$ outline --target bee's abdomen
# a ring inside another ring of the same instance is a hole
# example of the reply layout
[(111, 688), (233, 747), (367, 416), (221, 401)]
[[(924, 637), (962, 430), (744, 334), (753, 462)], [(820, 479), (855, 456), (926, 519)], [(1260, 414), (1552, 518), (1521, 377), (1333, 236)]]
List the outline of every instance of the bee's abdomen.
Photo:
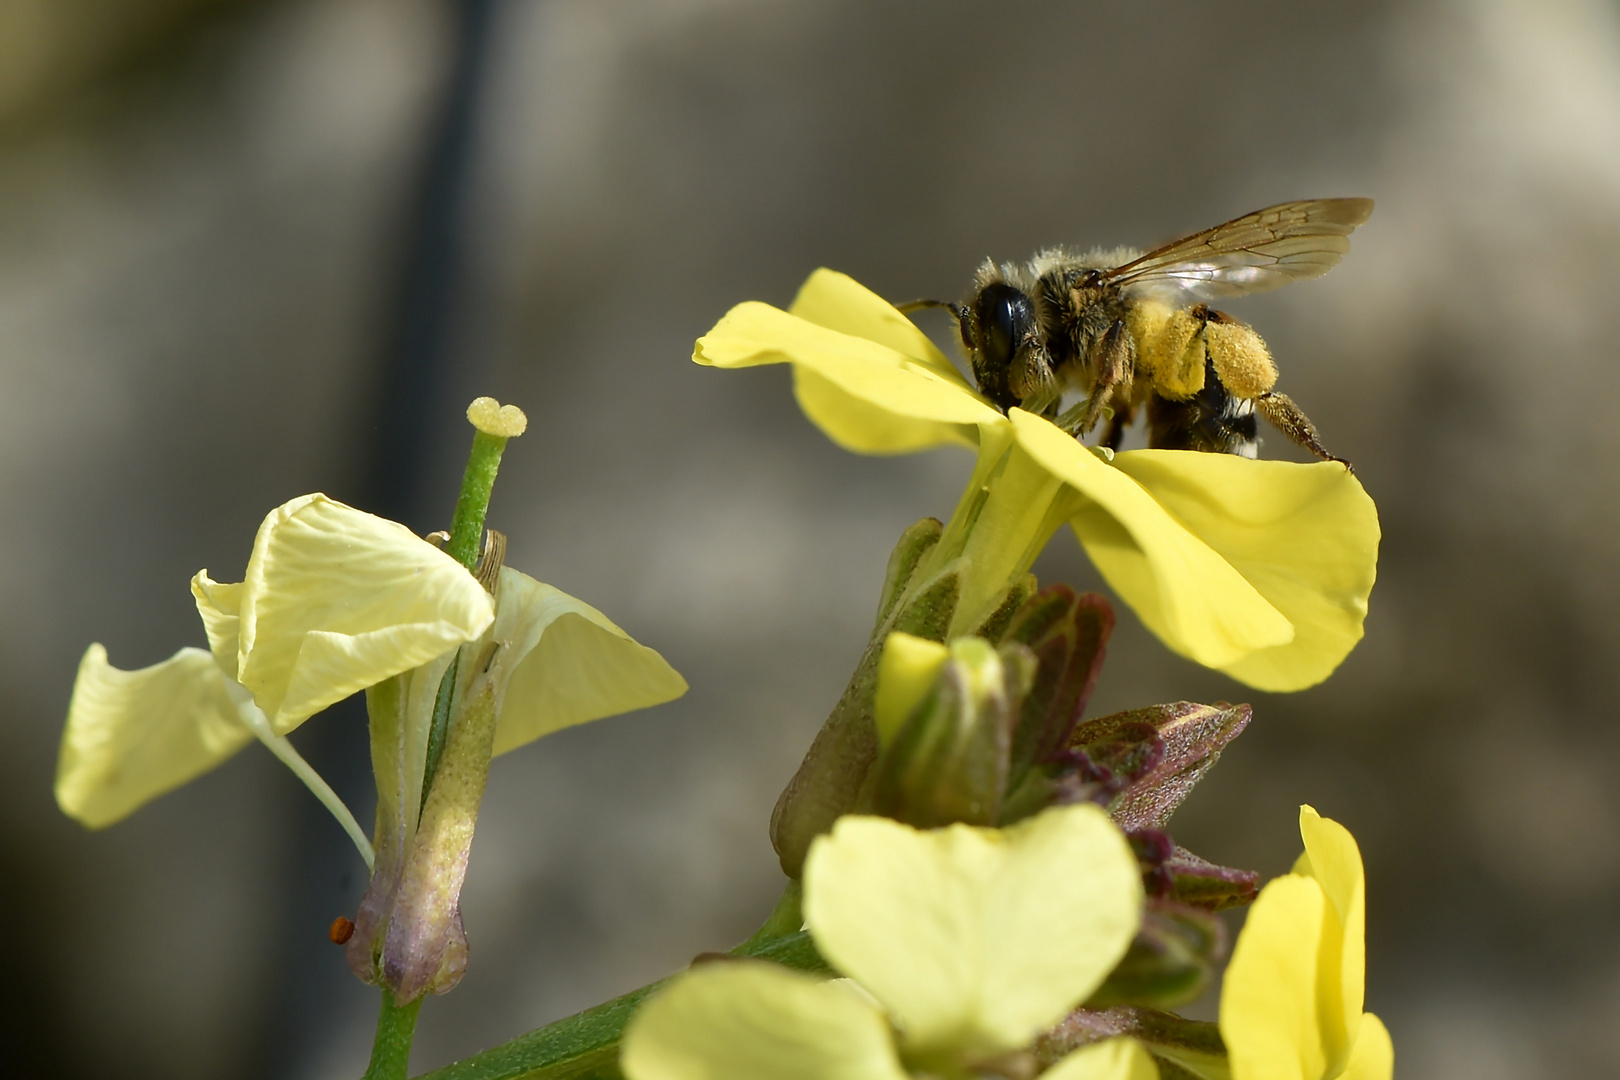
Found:
[(1150, 446), (1157, 449), (1175, 449), (1234, 454), (1252, 458), (1258, 455), (1257, 423), (1253, 401), (1232, 395), (1222, 383), (1211, 361), (1206, 360), (1203, 387), (1188, 400), (1173, 400), (1158, 394), (1153, 394), (1148, 407), (1148, 419)]

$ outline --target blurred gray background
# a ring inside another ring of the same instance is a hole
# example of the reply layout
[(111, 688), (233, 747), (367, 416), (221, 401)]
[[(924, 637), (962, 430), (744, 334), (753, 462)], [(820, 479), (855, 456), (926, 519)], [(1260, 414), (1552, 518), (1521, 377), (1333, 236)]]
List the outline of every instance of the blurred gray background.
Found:
[[(1295, 806), (1306, 800), (1356, 831), (1370, 872), (1370, 1006), (1389, 1021), (1403, 1077), (1448, 1080), (1620, 1077), (1620, 829), (1620, 514), (1620, 379), (1614, 318), (1620, 275), (1620, 17), (1599, 0), (1429, 0), (1419, 3), (799, 3), (764, 0), (6, 0), (0, 7), (0, 788), (0, 1043), (17, 1076), (348, 1078), (364, 1070), (376, 1000), (323, 937), (364, 889), (360, 861), (293, 778), (259, 748), (103, 833), (86, 833), (57, 813), (49, 789), (74, 665), (92, 640), (128, 669), (204, 640), (185, 583), (197, 568), (239, 576), (259, 518), (278, 502), (316, 488), (431, 530), (447, 522), (468, 434), (461, 410), (479, 392), (522, 405), (532, 423), (509, 452), (490, 521), (511, 536), (510, 562), (599, 606), (689, 677), (684, 701), (561, 734), (496, 762), (463, 900), (473, 965), (461, 988), (424, 1008), (414, 1064), (430, 1069), (643, 983), (750, 932), (780, 888), (765, 817), (863, 645), (889, 545), (918, 516), (948, 514), (971, 462), (962, 451), (869, 460), (838, 452), (795, 411), (784, 369), (724, 374), (690, 364), (690, 342), (738, 300), (786, 302), (811, 268), (832, 265), (893, 298), (957, 295), (981, 257), (1019, 258), (1047, 244), (1151, 244), (1287, 198), (1357, 194), (1379, 202), (1346, 263), (1324, 280), (1230, 306), (1272, 342), (1284, 380), (1378, 501), (1386, 539), (1365, 642), (1326, 686), (1292, 696), (1261, 696), (1170, 656), (1125, 613), (1093, 712), (1183, 697), (1254, 700), (1257, 720), (1175, 822), (1178, 838), (1208, 857), (1279, 874), (1296, 855)], [(368, 817), (362, 712), (349, 706), (309, 724), (294, 739)], [(1037, 567), (1046, 580), (1096, 581), (1065, 533)]]

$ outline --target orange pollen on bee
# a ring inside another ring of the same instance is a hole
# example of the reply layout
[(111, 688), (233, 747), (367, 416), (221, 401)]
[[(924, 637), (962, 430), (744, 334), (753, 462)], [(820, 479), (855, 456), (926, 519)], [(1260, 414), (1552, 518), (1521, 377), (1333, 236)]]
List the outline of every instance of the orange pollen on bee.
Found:
[(328, 935), (331, 942), (338, 945), (342, 945), (348, 942), (354, 933), (355, 927), (354, 921), (342, 916), (337, 916), (330, 925)]

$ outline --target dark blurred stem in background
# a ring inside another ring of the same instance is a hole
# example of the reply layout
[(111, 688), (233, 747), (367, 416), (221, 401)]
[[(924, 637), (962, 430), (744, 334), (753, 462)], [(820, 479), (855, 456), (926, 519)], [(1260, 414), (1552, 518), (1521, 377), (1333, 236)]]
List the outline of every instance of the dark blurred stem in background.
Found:
[[(425, 126), (420, 181), (399, 222), (397, 282), (382, 319), (371, 444), (355, 447), (365, 465), (353, 499), (368, 511), (403, 522), (419, 533), (449, 525), (454, 489), (441, 501), (431, 482), (449, 454), (452, 478), (472, 434), (461, 418), (471, 397), (494, 388), (467, 389), (479, 373), (465, 358), (451, 356), (463, 300), (460, 287), (467, 202), (478, 136), (477, 116), (498, 0), (447, 0), (454, 42), (437, 114)], [(316, 803), (300, 790), (295, 795), (297, 814), (280, 947), (271, 951), (281, 966), (270, 978), (256, 1062), (267, 1079), (308, 1074), (316, 1048), (330, 1040), (334, 1024), (365, 1026), (354, 1034), (356, 1044), (369, 1046), (377, 992), (358, 985), (323, 930), (336, 914), (352, 914), (366, 885), (365, 870), (340, 830)], [(333, 723), (310, 724), (299, 733), (299, 748), (365, 823), (374, 802), (363, 701), (358, 695), (334, 709)]]
[[(466, 358), (451, 359), (461, 297), (462, 244), (478, 127), (476, 119), (498, 0), (450, 0), (457, 38), (436, 124), (431, 130), (415, 202), (401, 232), (402, 274), (387, 323), (375, 399), (377, 411), (366, 486), (367, 508), (424, 532), (447, 527), (452, 505), (425, 504), (425, 481), (436, 472), (438, 451), (450, 452), (452, 475), (458, 476), (471, 433), (462, 421), (467, 402), (484, 388), (462, 400), (455, 392), (468, 384)], [(445, 436), (454, 432), (455, 444), (449, 445)]]

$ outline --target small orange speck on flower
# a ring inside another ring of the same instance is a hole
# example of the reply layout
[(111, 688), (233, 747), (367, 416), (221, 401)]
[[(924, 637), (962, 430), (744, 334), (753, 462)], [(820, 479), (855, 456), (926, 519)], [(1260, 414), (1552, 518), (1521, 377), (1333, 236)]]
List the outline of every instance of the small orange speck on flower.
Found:
[(330, 925), (328, 934), (329, 938), (334, 944), (343, 945), (352, 937), (356, 925), (349, 919), (339, 915)]

